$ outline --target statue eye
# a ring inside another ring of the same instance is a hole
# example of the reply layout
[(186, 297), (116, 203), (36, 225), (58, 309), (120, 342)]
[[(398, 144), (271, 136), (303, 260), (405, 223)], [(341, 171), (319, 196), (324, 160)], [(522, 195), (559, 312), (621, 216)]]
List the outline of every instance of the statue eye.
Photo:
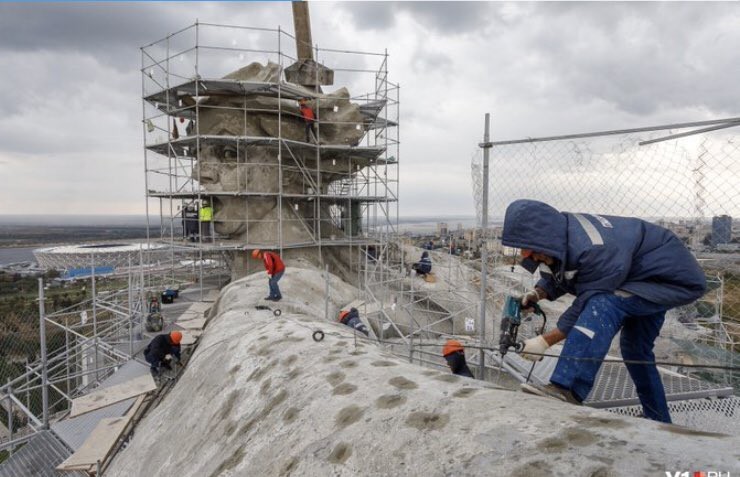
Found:
[(226, 159), (236, 159), (237, 157), (237, 152), (235, 148), (228, 147), (224, 149), (223, 157)]

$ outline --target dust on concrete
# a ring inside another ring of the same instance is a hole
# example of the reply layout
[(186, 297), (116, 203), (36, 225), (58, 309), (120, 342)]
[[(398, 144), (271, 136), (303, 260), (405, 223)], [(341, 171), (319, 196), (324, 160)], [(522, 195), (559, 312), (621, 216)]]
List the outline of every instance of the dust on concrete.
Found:
[(212, 477), (216, 477), (220, 475), (233, 469), (241, 463), (246, 453), (243, 445), (235, 451), (233, 455), (221, 463), (210, 475)]
[(352, 452), (352, 447), (348, 444), (343, 442), (336, 445), (328, 457), (328, 461), (335, 464), (343, 464), (351, 456)]
[(241, 368), (241, 366), (242, 365), (238, 364), (234, 366), (229, 370), (229, 375), (233, 377)]
[(347, 341), (339, 340), (333, 345), (338, 346), (347, 346), (348, 344), (348, 342)]
[(265, 344), (258, 349), (255, 354), (258, 356), (268, 356), (271, 354), (272, 350), (272, 345), (269, 344)]
[(429, 431), (442, 429), (449, 423), (449, 416), (446, 414), (442, 414), (430, 412), (417, 411), (410, 413), (406, 420), (406, 425), (423, 431)]
[(337, 428), (344, 428), (360, 420), (364, 413), (364, 409), (363, 409), (356, 405), (350, 405), (340, 410), (335, 419), (335, 424)]
[(354, 368), (358, 366), (357, 362), (352, 360), (347, 360), (340, 363), (339, 364), (340, 367), (345, 368)]
[(597, 441), (597, 436), (588, 430), (576, 428), (568, 428), (560, 433), (561, 438), (569, 444), (579, 447), (589, 446)]
[(283, 361), (283, 365), (287, 367), (291, 366), (293, 363), (297, 361), (298, 357), (297, 355), (292, 355), (288, 357)]
[(284, 463), (279, 474), (281, 476), (286, 476), (291, 474), (296, 468), (299, 461), (296, 457), (292, 457)]
[(289, 379), (293, 379), (302, 373), (302, 368), (298, 367), (296, 367), (288, 372), (287, 376)]
[(414, 389), (418, 388), (418, 385), (414, 382), (402, 376), (398, 376), (389, 380), (388, 383), (395, 387), (399, 389), (403, 389), (407, 390)]
[(265, 416), (271, 413), (274, 409), (276, 407), (286, 400), (288, 396), (288, 392), (284, 389), (280, 389), (276, 395), (272, 398), (270, 400), (266, 405), (263, 412)]
[(271, 385), (271, 378), (267, 378), (262, 384), (260, 388), (260, 394), (262, 395), (266, 395)]
[(389, 409), (394, 408), (403, 404), (408, 400), (405, 396), (398, 394), (393, 395), (384, 395), (379, 397), (376, 401), (376, 407), (380, 409)]
[(676, 434), (694, 436), (699, 436), (719, 438), (725, 438), (730, 436), (723, 434), (697, 430), (691, 429), (676, 425), (670, 424), (660, 424), (659, 428), (666, 431)]
[(628, 422), (622, 420), (603, 417), (589, 416), (574, 416), (572, 419), (576, 422), (591, 427), (603, 427), (613, 429), (622, 429), (631, 426)]
[(257, 368), (248, 376), (247, 381), (256, 380), (260, 380), (268, 371), (270, 367), (269, 365), (265, 365), (264, 367), (259, 367)]
[(256, 424), (265, 418), (278, 406), (287, 399), (288, 393), (285, 389), (280, 389), (275, 396), (274, 396), (265, 404), (264, 408), (252, 416), (243, 424), (239, 430), (239, 434), (243, 435), (251, 431), (255, 424)]
[(544, 453), (558, 453), (563, 451), (567, 448), (567, 444), (563, 439), (556, 437), (551, 437), (545, 439), (541, 441), (536, 444), (536, 448)]
[(433, 379), (444, 382), (452, 383), (457, 382), (461, 379), (460, 377), (452, 374), (440, 374), (442, 375), (435, 376)]
[(590, 469), (587, 469), (584, 475), (586, 475), (589, 477), (615, 477), (619, 474), (615, 472), (612, 468), (603, 466)]
[(354, 393), (358, 388), (354, 385), (350, 383), (341, 383), (333, 389), (332, 395), (348, 395)]
[(467, 398), (479, 390), (475, 388), (461, 388), (453, 393), (452, 395), (453, 397), (462, 398)]
[(372, 366), (377, 367), (389, 367), (396, 366), (399, 364), (398, 363), (390, 361), (375, 361), (371, 363)]
[(339, 371), (335, 371), (326, 376), (326, 380), (328, 381), (330, 385), (335, 386), (341, 383), (345, 378), (345, 374)]
[(550, 464), (542, 460), (538, 460), (526, 463), (514, 469), (509, 476), (513, 477), (551, 477), (553, 474)]
[(287, 423), (292, 423), (290, 422), (296, 421), (295, 420), (300, 412), (299, 408), (291, 407), (287, 409), (283, 415), (283, 421)]
[(232, 413), (235, 404), (240, 394), (240, 391), (234, 389), (229, 395), (226, 400), (224, 406), (220, 409), (219, 416), (220, 420), (224, 419)]

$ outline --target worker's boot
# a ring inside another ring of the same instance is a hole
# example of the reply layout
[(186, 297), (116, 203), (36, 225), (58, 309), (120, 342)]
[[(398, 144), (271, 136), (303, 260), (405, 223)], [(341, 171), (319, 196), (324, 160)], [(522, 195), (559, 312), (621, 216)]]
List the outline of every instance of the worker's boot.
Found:
[(553, 384), (549, 384), (542, 386), (532, 383), (522, 383), (521, 386), (522, 391), (526, 393), (550, 398), (577, 405), (583, 405), (573, 394), (570, 390), (564, 389)]

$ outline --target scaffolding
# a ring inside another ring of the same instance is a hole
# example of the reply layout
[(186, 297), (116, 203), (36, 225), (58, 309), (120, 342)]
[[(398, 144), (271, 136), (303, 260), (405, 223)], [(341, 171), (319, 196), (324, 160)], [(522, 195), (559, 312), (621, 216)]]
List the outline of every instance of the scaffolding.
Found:
[[(364, 278), (363, 265), (367, 256), (382, 257), (390, 236), (396, 233), (398, 217), (399, 85), (388, 81), (388, 51), (377, 53), (312, 47), (317, 67), (315, 85), (322, 84), (318, 73), (332, 67), (334, 84), (343, 87), (325, 94), (319, 86), (304, 86), (286, 81), (286, 72), (297, 60), (295, 37), (281, 28), (269, 29), (197, 22), (141, 48), (144, 154), (149, 240), (170, 245), (172, 266), (185, 260), (198, 266), (198, 282), (203, 280), (203, 266), (213, 259), (227, 266), (234, 278), (254, 271), (242, 250), (271, 249), (289, 257), (304, 257), (323, 268), (325, 263), (343, 271), (343, 278), (360, 282)], [(315, 113), (315, 124), (309, 128), (299, 110), (298, 100), (306, 99)], [(212, 208), (212, 222), (197, 220), (204, 206)], [(166, 282), (177, 281), (172, 271)]]

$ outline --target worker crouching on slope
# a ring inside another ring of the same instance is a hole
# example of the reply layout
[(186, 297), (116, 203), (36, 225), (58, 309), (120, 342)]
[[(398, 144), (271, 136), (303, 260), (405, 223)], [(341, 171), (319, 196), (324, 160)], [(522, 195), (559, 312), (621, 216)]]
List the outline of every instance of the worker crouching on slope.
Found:
[(448, 340), (444, 346), (442, 353), (453, 374), (460, 376), (472, 378), (474, 377), (467, 365), (464, 352), (464, 348), (460, 342), (456, 340)]
[(342, 324), (354, 329), (364, 334), (365, 336), (369, 336), (369, 332), (366, 325), (360, 319), (358, 310), (353, 307), (348, 310), (343, 310), (340, 312), (338, 321)]
[(430, 273), (432, 269), (432, 262), (429, 256), (429, 251), (424, 251), (419, 262), (414, 263), (412, 266), (412, 270), (414, 270), (418, 276), (424, 277), (425, 275)]
[(257, 259), (262, 259), (269, 278), (268, 282), (269, 286), (269, 296), (265, 298), (265, 300), (272, 301), (278, 301), (282, 299), (282, 296), (278, 284), (278, 282), (284, 274), (285, 266), (280, 256), (275, 253), (267, 251), (263, 252), (257, 249), (252, 251), (252, 258)]
[(704, 294), (706, 287), (704, 274), (694, 257), (678, 238), (668, 230), (636, 218), (631, 218), (559, 212), (545, 203), (529, 200), (518, 200), (509, 205), (506, 212), (502, 240), (503, 245), (522, 249), (522, 266), (533, 274), (539, 268), (541, 277), (534, 289), (523, 298), (524, 307), (543, 298), (554, 301), (568, 292), (576, 297), (572, 304), (559, 318), (556, 329), (524, 342), (523, 357), (537, 361), (549, 347), (567, 338), (556, 367), (546, 387), (522, 386), (525, 391), (578, 403), (587, 398), (593, 386), (597, 373), (615, 335), (621, 331), (620, 346), (623, 359), (648, 363), (625, 363), (636, 389), (647, 418), (667, 423), (671, 421), (662, 382), (654, 361), (653, 345), (662, 327), (667, 309), (693, 302)]
[(179, 331), (173, 331), (168, 334), (162, 334), (155, 337), (146, 348), (144, 352), (146, 361), (150, 364), (150, 371), (153, 377), (159, 376), (161, 367), (171, 370), (171, 365), (173, 356), (179, 364), (181, 357), (180, 345), (182, 338), (182, 333)]

